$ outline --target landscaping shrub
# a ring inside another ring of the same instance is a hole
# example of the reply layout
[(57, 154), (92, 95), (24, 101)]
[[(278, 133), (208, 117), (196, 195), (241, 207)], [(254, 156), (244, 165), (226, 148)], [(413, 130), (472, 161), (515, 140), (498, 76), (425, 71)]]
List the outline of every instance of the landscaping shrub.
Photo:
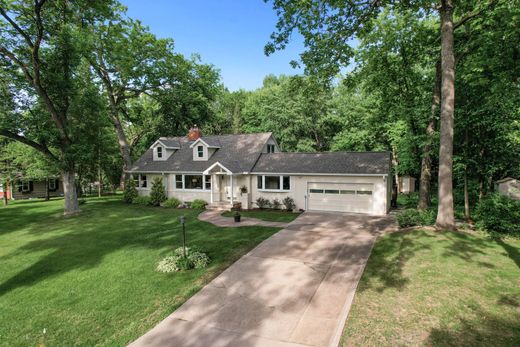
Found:
[(422, 211), (415, 209), (407, 209), (397, 214), (397, 221), (400, 228), (415, 226), (422, 226), (431, 225), (435, 223), (436, 214), (434, 210), (426, 210)]
[(152, 182), (152, 184), (150, 194), (150, 201), (151, 205), (155, 206), (159, 206), (162, 203), (167, 200), (167, 198), (164, 186), (162, 182), (162, 178), (160, 177), (155, 177)]
[(296, 207), (294, 199), (290, 197), (285, 197), (282, 201), (283, 204), (288, 211), (291, 211), (295, 209)]
[(272, 203), (272, 208), (275, 209), (280, 209), (281, 205), (281, 202), (276, 198), (275, 198)]
[(269, 200), (262, 197), (260, 197), (256, 199), (256, 203), (259, 208), (262, 209), (269, 208), (271, 206), (271, 202)]
[(200, 199), (196, 199), (190, 204), (190, 208), (195, 209), (202, 210), (206, 208), (207, 202), (204, 200)]
[(181, 205), (181, 201), (178, 199), (174, 197), (165, 201), (163, 205), (168, 208), (176, 208), (180, 206)]
[(132, 203), (135, 204), (146, 206), (152, 206), (150, 197), (146, 196), (138, 196), (133, 199)]
[(211, 259), (197, 247), (186, 247), (186, 258), (184, 258), (183, 253), (183, 249), (184, 248), (180, 247), (174, 250), (173, 255), (166, 257), (159, 262), (156, 269), (157, 271), (166, 273), (177, 272), (183, 270), (188, 270), (193, 268), (198, 269), (207, 267)]
[(127, 180), (125, 183), (125, 188), (123, 194), (123, 201), (127, 203), (132, 203), (134, 199), (138, 196), (138, 193), (136, 187), (135, 180), (131, 179), (132, 180)]
[(488, 231), (492, 231), (502, 233), (507, 233), (520, 234), (520, 202), (500, 194), (494, 193), (484, 198), (477, 204), (475, 216), (477, 227)]

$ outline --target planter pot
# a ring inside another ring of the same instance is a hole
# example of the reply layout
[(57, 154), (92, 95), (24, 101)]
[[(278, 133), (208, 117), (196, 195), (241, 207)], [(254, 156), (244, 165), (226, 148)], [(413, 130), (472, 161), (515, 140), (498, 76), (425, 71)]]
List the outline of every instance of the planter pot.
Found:
[(234, 221), (236, 222), (240, 222), (241, 220), (241, 216), (240, 215), (238, 216), (234, 216)]

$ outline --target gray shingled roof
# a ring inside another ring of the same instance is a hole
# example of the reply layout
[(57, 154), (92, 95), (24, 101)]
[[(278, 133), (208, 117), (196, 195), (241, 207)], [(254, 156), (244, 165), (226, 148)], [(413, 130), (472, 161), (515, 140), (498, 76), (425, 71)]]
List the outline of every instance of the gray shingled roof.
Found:
[(389, 174), (391, 165), (391, 152), (332, 152), (310, 153), (284, 153), (276, 153), (262, 154), (252, 172), (265, 173), (312, 173), (335, 174)]
[(162, 137), (158, 140), (168, 148), (180, 148), (180, 144), (178, 138), (170, 138)]
[(219, 144), (220, 148), (215, 151), (208, 161), (193, 161), (193, 149), (189, 147), (195, 141), (190, 141), (185, 137), (175, 137), (161, 138), (160, 140), (166, 145), (165, 140), (172, 144), (177, 142), (180, 146), (180, 149), (175, 151), (167, 160), (161, 161), (153, 161), (153, 153), (152, 149), (147, 150), (129, 171), (132, 172), (202, 172), (218, 161), (233, 173), (250, 172), (262, 151), (263, 147), (271, 135), (271, 133), (258, 133), (256, 134), (227, 135), (213, 136), (203, 136), (202, 139), (207, 143), (213, 145)]

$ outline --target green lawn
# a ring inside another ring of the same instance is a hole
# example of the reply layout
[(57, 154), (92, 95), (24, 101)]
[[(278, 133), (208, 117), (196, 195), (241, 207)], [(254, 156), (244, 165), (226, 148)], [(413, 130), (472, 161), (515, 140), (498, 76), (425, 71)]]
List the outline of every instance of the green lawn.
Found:
[[(266, 221), (285, 222), (290, 222), (297, 218), (301, 213), (288, 212), (284, 211), (268, 210), (248, 210), (246, 211), (240, 211), (241, 216), (246, 217), (250, 217), (255, 218)], [(222, 212), (222, 216), (229, 217), (233, 217), (235, 212), (227, 211), (223, 213)]]
[[(261, 227), (221, 228), (197, 220), (195, 211), (165, 209), (122, 204), (118, 198), (89, 199), (79, 216), (62, 217), (62, 201), (40, 202), (20, 202), (0, 210), (0, 345), (13, 346), (34, 346), (42, 337), (42, 329), (47, 329), (47, 346), (97, 345), (110, 346), (123, 345), (137, 338), (159, 322), (237, 258), (274, 233), (278, 229)], [(187, 245), (197, 245), (206, 250), (212, 260), (210, 268), (174, 274), (164, 274), (154, 271), (157, 262), (182, 241), (178, 219), (181, 213), (187, 216)]]
[(494, 240), (482, 235), (447, 232), (414, 231), (388, 234), (381, 237), (376, 243), (358, 288), (343, 335), (342, 346), (390, 346), (407, 345), (446, 346), (520, 346), (520, 240)]

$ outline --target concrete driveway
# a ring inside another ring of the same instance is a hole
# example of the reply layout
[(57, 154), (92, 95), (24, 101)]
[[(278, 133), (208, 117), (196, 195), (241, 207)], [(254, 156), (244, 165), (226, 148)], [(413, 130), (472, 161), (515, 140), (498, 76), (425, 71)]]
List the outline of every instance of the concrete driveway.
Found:
[(152, 330), (130, 345), (134, 347), (141, 346), (267, 346), (271, 347), (286, 346), (326, 346), (337, 345), (358, 283), (376, 237), (381, 232), (395, 228), (393, 217), (374, 217), (350, 214), (306, 212), (281, 231), (263, 242), (227, 269)]

